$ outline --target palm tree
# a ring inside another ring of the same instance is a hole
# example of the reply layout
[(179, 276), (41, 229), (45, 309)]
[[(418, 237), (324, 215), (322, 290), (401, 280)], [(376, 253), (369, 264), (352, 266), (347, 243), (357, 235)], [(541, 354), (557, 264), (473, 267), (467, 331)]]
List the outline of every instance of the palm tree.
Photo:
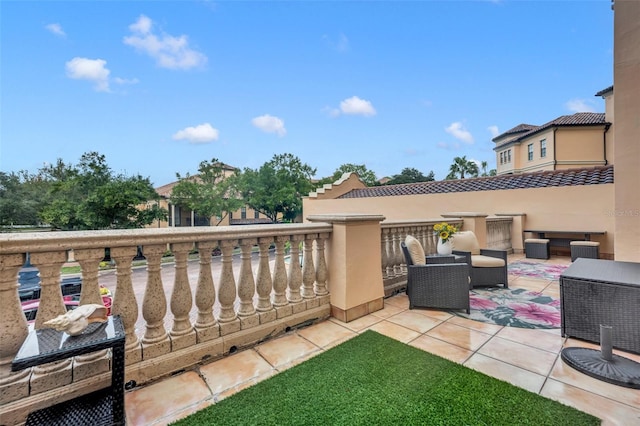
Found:
[(453, 163), (450, 167), (450, 172), (445, 179), (456, 179), (459, 175), (460, 179), (464, 179), (466, 174), (477, 178), (479, 172), (477, 164), (473, 161), (466, 159), (466, 155), (462, 157), (456, 157), (453, 159)]
[(482, 172), (482, 176), (487, 176), (487, 172), (488, 162), (486, 161), (482, 161), (481, 164)]

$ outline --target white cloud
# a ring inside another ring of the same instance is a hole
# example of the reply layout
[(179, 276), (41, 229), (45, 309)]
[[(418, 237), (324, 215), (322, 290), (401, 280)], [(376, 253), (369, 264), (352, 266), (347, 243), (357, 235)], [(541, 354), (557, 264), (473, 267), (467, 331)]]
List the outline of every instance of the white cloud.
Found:
[(453, 136), (458, 139), (466, 143), (470, 144), (474, 143), (474, 139), (470, 132), (466, 130), (461, 122), (454, 122), (446, 128), (445, 127), (445, 131)]
[(569, 111), (574, 112), (597, 112), (593, 101), (589, 100), (579, 99), (573, 99), (566, 102), (565, 106)]
[(492, 137), (493, 138), (494, 138), (500, 134), (498, 127), (499, 126), (493, 125), (492, 125), (487, 128), (487, 130), (491, 133)]
[(327, 35), (323, 35), (322, 37), (330, 48), (334, 49), (339, 52), (342, 53), (348, 52), (350, 48), (349, 39), (341, 32), (337, 40), (335, 41)]
[(460, 144), (456, 142), (450, 143), (442, 142), (438, 142), (437, 145), (438, 148), (448, 150), (452, 150), (456, 151), (460, 149)]
[(286, 129), (284, 125), (284, 121), (277, 117), (266, 114), (261, 116), (253, 118), (251, 122), (257, 128), (267, 133), (275, 133), (282, 138), (286, 133)]
[(349, 115), (354, 115), (371, 116), (376, 115), (376, 110), (372, 105), (370, 101), (364, 100), (356, 96), (343, 100), (340, 104), (340, 110), (342, 114)]
[(153, 31), (153, 21), (146, 16), (141, 15), (136, 22), (130, 25), (129, 30), (134, 34), (123, 38), (123, 42), (146, 54), (155, 59), (158, 66), (170, 69), (189, 69), (204, 65), (208, 58), (203, 54), (190, 48), (188, 44), (188, 38), (185, 34), (177, 37), (166, 34), (155, 35)]
[(54, 34), (61, 37), (66, 37), (66, 34), (59, 23), (52, 23), (45, 26), (45, 28), (53, 34)]
[(117, 77), (113, 79), (114, 82), (121, 85), (129, 85), (138, 84), (139, 82), (140, 81), (136, 78), (130, 79), (126, 79)]
[(185, 128), (177, 132), (173, 135), (173, 140), (186, 140), (194, 144), (206, 143), (217, 140), (219, 136), (219, 131), (211, 126), (209, 123), (204, 123), (199, 125)]
[(66, 70), (68, 78), (77, 79), (82, 79), (91, 81), (95, 84), (94, 88), (96, 91), (109, 92), (109, 78), (110, 70), (106, 68), (106, 61), (102, 59), (92, 59), (76, 57), (66, 63)]

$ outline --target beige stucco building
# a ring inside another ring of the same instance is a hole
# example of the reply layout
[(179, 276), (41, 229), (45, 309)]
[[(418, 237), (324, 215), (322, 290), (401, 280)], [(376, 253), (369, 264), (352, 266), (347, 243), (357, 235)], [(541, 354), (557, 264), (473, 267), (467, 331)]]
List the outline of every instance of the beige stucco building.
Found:
[(496, 155), (497, 175), (524, 173), (528, 172), (599, 166), (604, 166), (613, 163), (613, 134), (610, 130), (612, 123), (612, 114), (583, 112), (571, 115), (561, 116), (540, 126), (521, 124), (494, 138)]

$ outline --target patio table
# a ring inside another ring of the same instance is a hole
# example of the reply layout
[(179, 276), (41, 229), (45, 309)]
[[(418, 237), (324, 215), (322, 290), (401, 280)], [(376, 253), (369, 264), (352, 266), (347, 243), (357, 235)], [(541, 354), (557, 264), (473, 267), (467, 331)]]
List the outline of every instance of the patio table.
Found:
[(80, 336), (70, 336), (64, 332), (49, 328), (31, 331), (11, 364), (12, 371), (19, 371), (27, 368), (61, 360), (71, 357), (106, 349), (112, 349), (112, 369), (111, 386), (31, 413), (27, 419), (26, 425), (125, 425), (124, 396), (124, 376), (125, 362), (124, 358), (125, 336), (123, 325), (119, 316), (109, 316), (106, 323), (92, 323)]

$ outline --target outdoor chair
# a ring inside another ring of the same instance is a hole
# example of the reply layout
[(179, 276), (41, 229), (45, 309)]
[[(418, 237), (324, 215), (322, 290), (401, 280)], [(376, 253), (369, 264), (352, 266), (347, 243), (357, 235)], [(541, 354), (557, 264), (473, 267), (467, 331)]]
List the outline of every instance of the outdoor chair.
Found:
[(462, 309), (469, 313), (470, 309), (468, 269), (466, 264), (460, 263), (448, 263), (426, 264), (424, 251), (420, 243), (413, 236), (407, 236), (405, 242), (401, 242), (401, 247), (406, 261), (408, 273), (406, 293), (409, 299), (409, 309), (416, 307), (444, 309)]
[(507, 252), (502, 250), (481, 249), (478, 241), (475, 235), (472, 231), (462, 231), (457, 233), (452, 237), (453, 249), (453, 254), (461, 255), (466, 257), (466, 262), (469, 266), (469, 275), (472, 287), (494, 286), (501, 285), (508, 289)]

